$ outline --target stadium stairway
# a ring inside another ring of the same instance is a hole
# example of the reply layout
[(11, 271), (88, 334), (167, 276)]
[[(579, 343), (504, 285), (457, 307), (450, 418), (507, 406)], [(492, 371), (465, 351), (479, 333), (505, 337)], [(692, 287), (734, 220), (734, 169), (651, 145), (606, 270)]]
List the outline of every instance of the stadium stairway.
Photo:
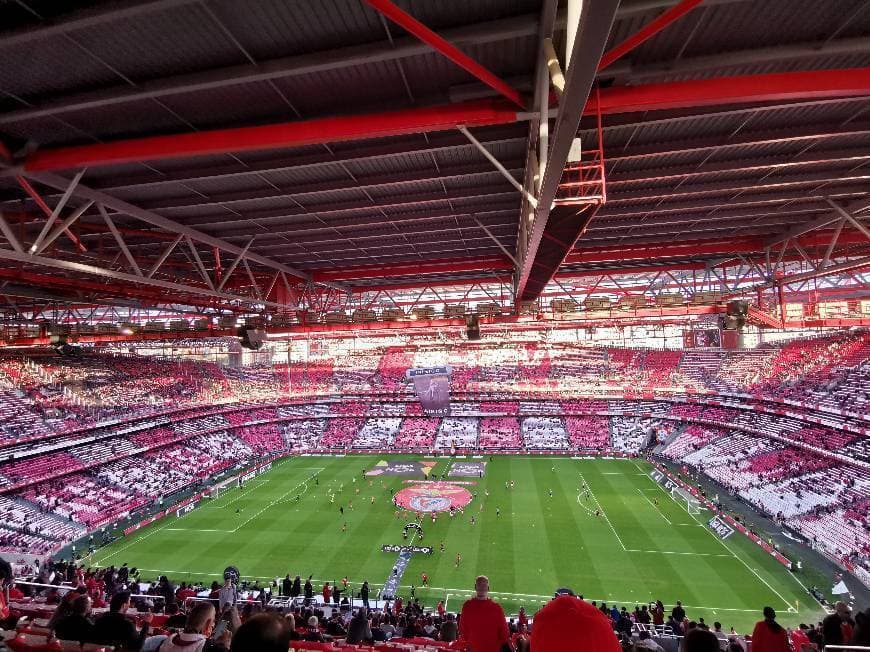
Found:
[(382, 600), (394, 599), (398, 592), (402, 577), (411, 559), (413, 553), (404, 551), (399, 553), (397, 560), (394, 566), (384, 584), (383, 588), (379, 597)]
[(667, 448), (671, 443), (685, 431), (689, 424), (685, 423), (680, 423), (665, 439), (663, 442), (655, 446), (652, 452), (657, 455)]

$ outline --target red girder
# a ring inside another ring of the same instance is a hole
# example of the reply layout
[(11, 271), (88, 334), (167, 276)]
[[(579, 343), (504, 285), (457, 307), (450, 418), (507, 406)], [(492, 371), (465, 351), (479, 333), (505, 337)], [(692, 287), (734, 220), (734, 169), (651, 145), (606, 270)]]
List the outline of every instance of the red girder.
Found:
[(12, 268), (0, 268), (0, 279), (22, 282), (44, 288), (58, 289), (73, 292), (83, 291), (104, 296), (129, 297), (155, 303), (183, 303), (189, 305), (205, 307), (212, 307), (216, 304), (216, 300), (212, 301), (194, 296), (183, 296), (174, 291), (164, 291), (140, 287), (123, 283), (116, 283), (106, 284), (77, 278), (73, 279), (43, 274)]
[[(678, 82), (630, 86), (614, 86), (600, 90), (601, 113), (606, 115), (642, 111), (675, 109), (747, 103), (817, 99), (864, 96), (870, 95), (870, 67), (860, 68), (749, 75)], [(584, 110), (584, 115), (595, 115), (597, 97), (592, 95)]]
[(698, 6), (704, 0), (683, 0), (655, 19), (603, 55), (597, 69), (601, 71), (626, 54), (637, 47)]
[(410, 33), (429, 45), (482, 82), (498, 92), (520, 108), (525, 108), (521, 94), (506, 82), (488, 70), (452, 44), (389, 0), (365, 0), (369, 6)]
[[(520, 119), (514, 106), (502, 100), (486, 100), (352, 116), (324, 118), (277, 124), (124, 140), (99, 144), (45, 149), (34, 152), (25, 162), (25, 169), (32, 172), (150, 160), (189, 157), (230, 152), (262, 150), (455, 129), (456, 125), (477, 126), (514, 123)], [(588, 115), (594, 115), (600, 98), (601, 112), (605, 114), (771, 101), (802, 100), (870, 95), (870, 67), (839, 70), (810, 71), (743, 76), (691, 81), (603, 88), (600, 93), (591, 97), (584, 111)]]
[(332, 117), (260, 126), (214, 130), (166, 136), (149, 137), (98, 144), (40, 150), (27, 159), (25, 169), (32, 172), (150, 160), (171, 159), (214, 154), (296, 147), (305, 145), (375, 138), (455, 129), (457, 124), (472, 126), (507, 124), (517, 122), (516, 109), (502, 101), (482, 100), (466, 103), (415, 108), (363, 115)]

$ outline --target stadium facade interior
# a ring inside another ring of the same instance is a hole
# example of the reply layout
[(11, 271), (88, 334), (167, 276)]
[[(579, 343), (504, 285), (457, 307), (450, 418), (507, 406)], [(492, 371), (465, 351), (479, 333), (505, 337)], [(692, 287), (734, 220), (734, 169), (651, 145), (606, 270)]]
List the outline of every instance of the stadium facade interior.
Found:
[[(256, 611), (296, 614), (296, 649), (463, 649), (479, 635), (471, 613), (451, 638), (451, 624), (482, 573), (510, 619), (511, 646), (536, 649), (534, 616), (561, 586), (607, 606), (606, 617), (626, 650), (652, 639), (669, 652), (689, 643), (697, 619), (724, 624), (720, 649), (745, 649), (764, 606), (775, 608), (798, 650), (869, 643), (870, 543), (870, 61), (870, 5), (864, 0), (149, 0), (17, 1), (0, 3), (0, 516), (0, 625), (12, 650), (78, 649), (93, 638), (61, 643), (61, 611), (83, 589), (100, 613), (115, 591), (132, 590), (136, 628), (148, 610), (152, 627), (137, 644), (157, 645), (173, 610), (219, 597), (211, 582), (227, 583), (250, 632)], [(290, 594), (281, 579), (313, 575), (314, 597)], [(242, 642), (246, 634), (232, 618), (226, 626)]]

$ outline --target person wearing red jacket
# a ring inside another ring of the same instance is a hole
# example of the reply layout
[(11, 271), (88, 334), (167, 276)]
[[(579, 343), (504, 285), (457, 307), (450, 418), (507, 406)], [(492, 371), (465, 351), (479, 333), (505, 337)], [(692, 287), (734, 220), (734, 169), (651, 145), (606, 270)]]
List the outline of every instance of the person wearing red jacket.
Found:
[(475, 585), (476, 596), (466, 601), (462, 608), (460, 620), (460, 638), (466, 642), (470, 647), (471, 652), (498, 652), (510, 639), (510, 633), (502, 607), (489, 598), (489, 579), (485, 576), (477, 576)]
[(752, 648), (753, 652), (790, 652), (790, 646), (786, 630), (775, 621), (776, 615), (774, 610), (770, 607), (765, 607), (763, 611), (764, 619), (755, 625), (752, 636)]
[(324, 603), (328, 605), (330, 602), (331, 594), (331, 590), (329, 582), (325, 582), (322, 590), (322, 594)]

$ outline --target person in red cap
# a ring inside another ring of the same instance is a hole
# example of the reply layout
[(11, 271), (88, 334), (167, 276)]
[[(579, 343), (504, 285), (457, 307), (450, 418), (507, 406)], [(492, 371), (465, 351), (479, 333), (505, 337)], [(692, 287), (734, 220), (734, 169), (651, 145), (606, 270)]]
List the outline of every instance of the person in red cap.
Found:
[(460, 620), (460, 638), (468, 644), (471, 652), (498, 652), (510, 639), (510, 634), (503, 608), (488, 597), (489, 589), (489, 582), (487, 576), (477, 576), (475, 584), (476, 597), (466, 601), (462, 608)]
[(599, 610), (582, 600), (572, 595), (560, 595), (543, 607), (533, 618), (531, 638), (531, 649), (535, 652), (555, 652), (571, 650), (573, 652), (621, 652), (622, 649), (613, 631), (610, 620)]

